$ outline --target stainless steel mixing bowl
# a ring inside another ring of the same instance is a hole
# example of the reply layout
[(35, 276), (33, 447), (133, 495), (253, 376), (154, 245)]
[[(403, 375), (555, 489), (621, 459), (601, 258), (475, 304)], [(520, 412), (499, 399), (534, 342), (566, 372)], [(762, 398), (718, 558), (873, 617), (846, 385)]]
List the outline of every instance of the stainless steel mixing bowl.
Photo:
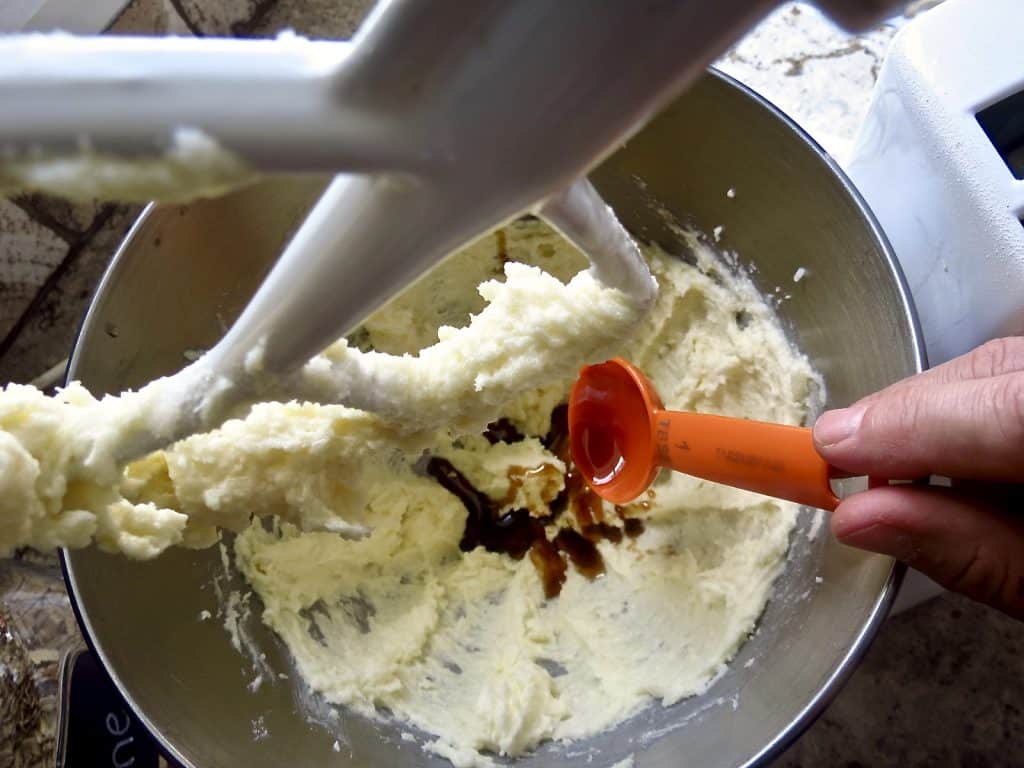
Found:
[[(834, 164), (788, 120), (756, 95), (721, 75), (709, 75), (603, 166), (593, 178), (629, 228), (685, 257), (680, 240), (657, 209), (659, 205), (706, 232), (723, 225), (722, 247), (736, 250), (763, 291), (790, 293), (778, 310), (793, 338), (825, 376), (830, 404), (841, 405), (921, 369), (923, 355), (906, 289), (887, 245), (868, 211)], [(311, 699), (288, 680), (273, 680), (251, 693), (252, 665), (235, 650), (218, 621), (199, 621), (199, 612), (219, 607), (211, 581), (220, 570), (220, 554), (213, 550), (175, 551), (151, 563), (137, 563), (91, 550), (66, 553), (66, 575), (84, 630), (123, 694), (176, 760), (195, 768), (219, 766), (442, 766), (448, 763), (399, 739), (397, 728), (344, 715), (323, 727), (306, 719)], [(706, 693), (665, 709), (657, 706), (608, 733), (571, 748), (550, 744), (522, 761), (522, 766), (601, 766), (635, 753), (637, 767), (736, 766), (762, 762), (783, 748), (820, 712), (867, 646), (887, 610), (900, 572), (892, 560), (844, 548), (826, 533), (809, 539), (810, 513), (804, 513), (785, 574), (756, 631), (725, 674)], [(100, 286), (74, 351), (70, 374), (96, 392), (114, 392), (180, 368), (186, 350), (209, 347), (243, 306), (319, 188), (319, 183), (274, 181), (221, 199), (149, 210), (134, 228)], [(288, 654), (272, 634), (254, 621), (253, 636), (274, 672), (289, 673)], [(794, 273), (803, 266), (807, 279), (794, 283)]]

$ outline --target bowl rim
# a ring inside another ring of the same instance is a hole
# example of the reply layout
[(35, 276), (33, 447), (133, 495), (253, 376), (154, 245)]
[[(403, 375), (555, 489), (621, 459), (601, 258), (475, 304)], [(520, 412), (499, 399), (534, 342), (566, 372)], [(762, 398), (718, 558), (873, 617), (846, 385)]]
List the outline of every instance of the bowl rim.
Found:
[[(742, 768), (766, 766), (795, 742), (818, 718), (841, 690), (867, 652), (890, 611), (907, 571), (905, 564), (890, 557), (892, 564), (888, 578), (865, 622), (835, 669), (785, 729), (742, 765)], [(742, 95), (760, 104), (790, 129), (796, 138), (802, 141), (833, 174), (856, 207), (879, 244), (902, 301), (911, 334), (912, 352), (918, 374), (928, 368), (927, 352), (916, 306), (905, 274), (886, 235), (872, 209), (837, 161), (803, 128), (790, 116), (770, 100), (734, 77), (711, 66), (707, 72), (719, 80), (737, 88)]]
[[(903, 270), (882, 227), (866, 201), (834, 158), (792, 118), (767, 98), (732, 76), (714, 67), (708, 67), (704, 75), (732, 87), (743, 97), (753, 101), (776, 118), (827, 167), (853, 203), (880, 246), (886, 264), (898, 290), (911, 332), (910, 340), (917, 373), (928, 368), (927, 354), (915, 304)], [(840, 691), (866, 653), (892, 607), (907, 570), (904, 564), (892, 559), (890, 572), (866, 620), (845, 654), (828, 677), (787, 726), (739, 767), (746, 768), (766, 766), (795, 742), (817, 719)], [(186, 768), (196, 768), (153, 723), (137, 703), (104, 652), (94, 641), (92, 624), (79, 603), (77, 581), (68, 560), (69, 550), (60, 549), (59, 560), (70, 603), (86, 645), (139, 722), (152, 737), (162, 755)], [(89, 306), (76, 331), (64, 380), (65, 384), (73, 380), (81, 348), (79, 343), (85, 330), (94, 324), (98, 309), (95, 299), (103, 294), (159, 203), (151, 202), (145, 206), (120, 243), (91, 297)]]

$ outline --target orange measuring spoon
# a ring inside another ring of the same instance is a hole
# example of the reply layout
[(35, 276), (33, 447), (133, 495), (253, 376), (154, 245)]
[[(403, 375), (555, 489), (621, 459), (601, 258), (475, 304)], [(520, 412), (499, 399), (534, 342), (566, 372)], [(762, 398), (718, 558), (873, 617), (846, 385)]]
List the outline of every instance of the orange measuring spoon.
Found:
[(650, 486), (662, 466), (700, 478), (831, 511), (837, 507), (840, 501), (830, 486), (831, 468), (815, 450), (810, 429), (714, 415), (666, 410), (651, 382), (635, 367), (619, 357), (604, 363), (584, 367), (570, 394), (568, 418), (571, 451), (574, 462), (594, 492), (615, 505), (633, 501)]

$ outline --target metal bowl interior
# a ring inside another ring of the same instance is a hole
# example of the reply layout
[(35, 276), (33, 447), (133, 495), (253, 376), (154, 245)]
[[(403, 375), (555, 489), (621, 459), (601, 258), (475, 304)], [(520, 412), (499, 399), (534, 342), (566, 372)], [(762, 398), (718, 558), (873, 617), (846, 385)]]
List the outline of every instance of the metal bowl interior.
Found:
[[(825, 376), (830, 405), (842, 405), (922, 368), (923, 358), (912, 310), (898, 268), (869, 212), (835, 166), (799, 130), (763, 100), (727, 78), (711, 73), (599, 169), (593, 178), (628, 227), (683, 257), (686, 249), (659, 208), (705, 231), (724, 226), (721, 247), (736, 251), (763, 293), (788, 292), (778, 312), (795, 341)], [(306, 718), (313, 699), (288, 680), (274, 680), (251, 693), (252, 665), (233, 648), (221, 625), (197, 619), (202, 610), (217, 611), (217, 597), (210, 583), (222, 567), (215, 547), (206, 551), (177, 551), (150, 563), (136, 563), (90, 550), (65, 553), (66, 576), (89, 640), (127, 699), (176, 760), (187, 766), (447, 766), (447, 762), (401, 740), (397, 728), (342, 714), (325, 726)], [(892, 560), (844, 548), (827, 535), (808, 536), (812, 516), (805, 511), (783, 576), (757, 630), (725, 673), (707, 692), (667, 708), (656, 706), (613, 730), (570, 748), (550, 744), (520, 762), (524, 766), (607, 766), (635, 752), (637, 766), (738, 766), (760, 762), (786, 745), (823, 707), (869, 642), (895, 591), (899, 571)], [(118, 391), (181, 368), (186, 350), (209, 347), (241, 309), (317, 192), (322, 182), (278, 180), (216, 200), (151, 209), (133, 230), (99, 288), (72, 357), (71, 375), (97, 393)], [(287, 651), (256, 619), (249, 630), (273, 672), (290, 674)], [(794, 272), (803, 267), (808, 278), (794, 283)]]

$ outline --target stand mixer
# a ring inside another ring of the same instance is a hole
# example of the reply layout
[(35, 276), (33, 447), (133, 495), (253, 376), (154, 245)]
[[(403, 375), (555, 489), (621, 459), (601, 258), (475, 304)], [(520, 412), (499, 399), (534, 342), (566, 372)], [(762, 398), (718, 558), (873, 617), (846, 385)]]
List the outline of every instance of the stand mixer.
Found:
[[(877, 227), (849, 185), (814, 145), (765, 102), (719, 75), (708, 74), (589, 177), (631, 232), (682, 256), (686, 238), (675, 239), (662, 211), (686, 213), (699, 231), (725, 224), (731, 246), (757, 260), (756, 284), (762, 292), (787, 283), (800, 265), (819, 277), (839, 270), (844, 290), (831, 293), (828, 281), (807, 280), (779, 310), (784, 322), (792, 318), (798, 343), (812, 360), (821, 360), (834, 401), (846, 402), (920, 369), (912, 313)], [(401, 740), (396, 729), (341, 715), (341, 725), (325, 731), (309, 725), (307, 709), (296, 709), (294, 686), (287, 681), (250, 692), (251, 672), (217, 622), (196, 621), (199, 609), (218, 611), (216, 595), (199, 587), (220, 564), (218, 550), (179, 550), (142, 565), (86, 548), (65, 554), (68, 583), (98, 657), (116, 679), (133, 712), (182, 765), (251, 764), (442, 766), (444, 762)], [(682, 754), (695, 764), (749, 764), (754, 755), (776, 754), (821, 708), (859, 657), (881, 619), (899, 573), (891, 561), (852, 550), (821, 534), (812, 543), (801, 534), (760, 629), (714, 690), (669, 709), (653, 708), (648, 717), (578, 747), (549, 746), (522, 764), (585, 766), (592, 747), (595, 766), (627, 759), (650, 733), (650, 746), (634, 760), (646, 768), (674, 765)], [(177, 370), (188, 350), (212, 348), (224, 333), (219, 317), (233, 323), (307, 211), (321, 185), (271, 180), (231, 195), (183, 206), (154, 206), (135, 230), (101, 287), (73, 355), (70, 374), (95, 393), (115, 393)], [(879, 350), (869, 340), (900, 328), (900, 344)], [(356, 758), (334, 752), (332, 729), (354, 748)], [(266, 647), (275, 672), (289, 672), (288, 660)], [(254, 742), (250, 723), (261, 716), (268, 738)], [(803, 227), (814, 215), (824, 216), (828, 227)], [(185, 733), (194, 726), (212, 738)], [(198, 680), (179, 667), (194, 667)], [(116, 339), (105, 332), (115, 322)], [(191, 705), (176, 697), (185, 690)], [(495, 237), (480, 244), (490, 251)]]
[[(16, 36), (0, 41), (0, 101), (17, 106), (0, 114), (0, 189), (58, 183), (65, 192), (86, 179), (111, 182), (107, 189), (87, 187), (84, 194), (178, 198), (222, 190), (250, 180), (255, 172), (340, 172), (301, 226), (247, 309), (217, 346), (160, 388), (161, 417), (149, 417), (152, 398), (136, 399), (149, 434), (124, 438), (115, 455), (122, 462), (221, 422), (233, 407), (287, 377), (447, 254), (490, 228), (532, 209), (546, 218), (589, 254), (597, 280), (624, 291), (641, 307), (654, 297), (650, 277), (634, 246), (586, 181), (575, 182), (655, 114), (741, 32), (777, 4), (771, 0), (730, 0), (715, 5), (680, 0), (587, 2), (583, 0), (460, 3), (456, 0), (393, 0), (379, 4), (350, 45), (285, 38), (263, 41)], [(878, 0), (830, 0), (820, 3), (845, 25), (866, 26), (894, 3)], [(356, 395), (377, 383), (355, 371), (343, 394), (346, 404), (365, 405)], [(258, 349), (258, 374), (251, 363)]]

